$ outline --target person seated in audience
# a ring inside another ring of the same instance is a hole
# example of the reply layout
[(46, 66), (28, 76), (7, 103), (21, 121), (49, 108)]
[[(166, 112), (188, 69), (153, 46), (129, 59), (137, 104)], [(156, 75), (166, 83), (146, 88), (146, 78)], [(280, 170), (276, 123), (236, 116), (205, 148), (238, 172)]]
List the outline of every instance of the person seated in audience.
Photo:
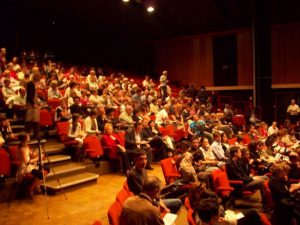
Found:
[[(145, 169), (147, 165), (147, 154), (143, 149), (135, 154), (134, 161), (134, 166), (129, 172), (127, 175), (127, 181), (129, 188), (129, 190), (135, 194), (135, 195), (139, 195), (142, 192), (143, 188), (143, 184), (147, 178), (148, 176), (146, 169)], [(159, 203), (160, 209), (164, 211), (173, 213), (177, 213), (180, 208), (182, 204), (180, 199), (162, 199), (157, 196), (158, 197), (157, 202)]]
[(55, 113), (55, 121), (61, 121), (59, 122), (68, 121), (70, 118), (71, 120), (71, 114), (70, 110), (67, 105), (66, 101), (61, 101), (61, 105), (56, 108)]
[(89, 102), (92, 107), (96, 107), (101, 104), (102, 104), (102, 102), (100, 96), (98, 95), (98, 91), (96, 90), (91, 90), (91, 92), (90, 90), (91, 94), (89, 98)]
[(249, 125), (248, 132), (249, 133), (247, 133), (251, 140), (255, 140), (255, 141), (259, 140), (258, 131), (257, 132), (256, 128), (254, 124), (250, 124), (252, 125)]
[(50, 88), (48, 90), (48, 99), (61, 99), (62, 97), (61, 93), (60, 92), (58, 89), (58, 82), (56, 80), (52, 80), (50, 84)]
[(268, 130), (267, 132), (268, 127), (267, 123), (263, 121), (260, 123), (260, 127), (258, 129), (258, 134), (260, 139), (264, 139), (267, 138), (268, 134)]
[(290, 168), (288, 175), (288, 177), (289, 179), (300, 180), (300, 167), (299, 154), (296, 152), (291, 152), (289, 155), (289, 160), (288, 164)]
[(2, 93), (4, 102), (9, 98), (15, 95), (15, 92), (10, 85), (10, 80), (8, 79), (4, 79), (4, 86), (2, 88)]
[[(160, 180), (156, 177), (152, 177), (147, 177), (144, 181), (142, 185), (142, 189), (140, 194), (128, 198), (125, 202), (123, 206), (120, 218), (120, 225), (139, 225), (143, 224), (160, 225), (165, 225), (163, 220), (159, 209), (154, 203), (156, 199), (159, 195), (160, 191), (162, 185)], [(169, 211), (167, 208), (165, 211)]]
[(90, 135), (94, 135), (99, 136), (101, 132), (99, 131), (97, 121), (97, 112), (94, 108), (84, 120), (83, 127), (84, 132), (89, 136)]
[[(218, 164), (220, 166), (224, 164), (224, 163), (221, 162), (221, 164), (216, 158), (211, 148), (210, 147), (209, 140), (205, 137), (201, 137), (200, 142), (200, 148), (199, 148), (202, 153), (203, 157), (203, 160), (200, 162), (205, 165), (207, 171), (212, 171), (218, 168)], [(195, 139), (193, 137), (193, 142), (191, 143), (194, 143)]]
[(26, 110), (26, 89), (22, 87), (21, 87), (16, 94), (10, 97), (6, 100), (6, 104), (7, 104), (9, 109), (12, 109), (12, 115), (9, 117), (12, 117), (14, 112), (18, 118), (25, 118)]
[(75, 155), (72, 157), (76, 160), (80, 160), (83, 155), (82, 147), (83, 145), (83, 139), (84, 139), (86, 135), (83, 132), (81, 126), (81, 122), (80, 124), (81, 117), (79, 114), (75, 113), (72, 116), (72, 120), (69, 124), (68, 134), (68, 138), (76, 141), (77, 143), (77, 145), (73, 147), (75, 147)]
[(263, 208), (266, 208), (266, 199), (264, 193), (264, 189), (263, 184), (266, 179), (266, 177), (262, 176), (254, 176), (252, 177), (246, 174), (242, 167), (241, 168), (240, 160), (242, 156), (241, 150), (237, 147), (233, 145), (230, 149), (230, 156), (231, 156), (226, 162), (226, 170), (229, 180), (240, 180), (243, 182), (242, 189), (243, 190), (255, 191), (255, 190), (259, 189), (262, 201)]
[(200, 192), (199, 198), (194, 208), (193, 207), (194, 212), (193, 216), (195, 221), (197, 225), (209, 225), (213, 224), (226, 225), (234, 224), (241, 225), (261, 225), (262, 223), (259, 216), (258, 212), (252, 209), (244, 210), (238, 213), (234, 212), (231, 210), (226, 210), (226, 212), (222, 206), (220, 206), (217, 194), (211, 191), (205, 190)]
[(290, 185), (288, 181), (289, 166), (285, 163), (275, 163), (270, 169), (271, 175), (269, 182), (269, 186), (274, 206), (274, 211), (271, 216), (271, 220), (272, 224), (276, 225), (280, 225), (284, 224), (288, 225), (295, 224), (292, 219), (296, 219), (298, 225), (300, 221), (299, 200), (299, 187), (300, 187), (299, 183)]
[(268, 131), (268, 136), (272, 135), (273, 134), (277, 134), (278, 133), (277, 122), (275, 121), (273, 121), (271, 126), (268, 128), (267, 133)]
[(283, 136), (281, 139), (281, 142), (287, 147), (292, 147), (296, 144), (297, 145), (298, 140), (296, 139), (295, 134), (294, 128), (291, 127), (287, 129), (286, 128), (282, 129), (284, 131)]
[(81, 106), (85, 107), (86, 109), (86, 107), (90, 107), (89, 98), (86, 90), (84, 89), (82, 90), (81, 91), (80, 102)]
[(170, 121), (169, 120), (169, 115), (168, 115), (170, 107), (169, 104), (165, 104), (161, 110), (156, 114), (156, 118), (155, 123), (159, 126), (163, 126), (168, 125)]
[(86, 108), (83, 107), (80, 102), (80, 97), (76, 96), (73, 99), (74, 104), (70, 106), (69, 111), (70, 109), (71, 114), (77, 113), (78, 114), (84, 118), (88, 113), (86, 109)]
[(251, 165), (256, 172), (258, 172), (258, 174), (262, 175), (268, 172), (269, 168), (270, 167), (272, 162), (271, 160), (271, 156), (268, 155), (264, 149), (265, 147), (263, 142), (251, 141), (248, 146), (249, 151), (251, 160)]
[(103, 134), (101, 138), (101, 142), (103, 147), (107, 147), (112, 148), (108, 151), (112, 151), (117, 152), (117, 154), (121, 157), (122, 163), (122, 173), (126, 174), (128, 171), (130, 167), (130, 163), (128, 158), (128, 154), (124, 146), (121, 145), (121, 141), (119, 137), (116, 133), (114, 133), (113, 125), (109, 123), (106, 123), (104, 127), (104, 129)]
[(11, 128), (9, 120), (2, 116), (0, 118), (0, 129), (1, 135), (3, 139), (2, 142), (3, 142), (2, 146), (5, 147), (6, 147), (10, 144), (8, 143), (16, 139), (16, 137)]
[(224, 161), (228, 159), (228, 157), (226, 157), (225, 153), (222, 147), (221, 140), (221, 133), (217, 131), (216, 130), (213, 134), (213, 138), (214, 140), (211, 146), (211, 148), (215, 156), (218, 161)]
[(197, 174), (195, 168), (194, 169), (195, 162), (193, 157), (193, 153), (190, 152), (190, 147), (186, 142), (182, 142), (180, 147), (182, 152), (182, 154), (180, 157), (180, 162), (176, 162), (179, 164), (179, 170), (181, 174), (182, 180), (182, 182), (187, 183), (191, 183), (198, 182)]
[(159, 111), (160, 109), (157, 103), (157, 99), (155, 98), (154, 98), (149, 106), (150, 108), (150, 112), (152, 115), (156, 115)]
[[(39, 187), (39, 186), (42, 182), (43, 176), (43, 171), (38, 167), (37, 162), (43, 159), (39, 159), (39, 157), (38, 152), (35, 152), (31, 150), (28, 144), (30, 138), (28, 134), (22, 134), (24, 135), (19, 135), (19, 139), (20, 143), (18, 147), (18, 151), (20, 162), (20, 166), (17, 173), (17, 181), (22, 182), (22, 181), (29, 182), (29, 184), (25, 184), (26, 192), (26, 196), (30, 199), (34, 198), (33, 197), (34, 190)], [(29, 173), (30, 175), (28, 180), (24, 180)], [(40, 156), (43, 157), (43, 155)], [(49, 172), (49, 170), (46, 171)]]
[(122, 112), (119, 116), (119, 120), (123, 122), (123, 126), (132, 127), (135, 123), (135, 122), (132, 117), (133, 109), (131, 105), (127, 105), (124, 112)]
[(97, 110), (98, 114), (96, 120), (97, 118), (97, 123), (99, 131), (103, 132), (104, 131), (104, 127), (107, 122), (109, 122), (108, 118), (106, 114), (105, 106), (103, 105), (99, 105), (97, 108)]
[(126, 132), (125, 137), (125, 147), (128, 152), (130, 155), (131, 156), (140, 151), (143, 150), (147, 152), (147, 165), (146, 169), (153, 170), (153, 167), (151, 166), (152, 160), (152, 152), (150, 148), (149, 141), (143, 139), (142, 132), (143, 126), (141, 122), (137, 122), (139, 123), (135, 123), (133, 128), (129, 128)]

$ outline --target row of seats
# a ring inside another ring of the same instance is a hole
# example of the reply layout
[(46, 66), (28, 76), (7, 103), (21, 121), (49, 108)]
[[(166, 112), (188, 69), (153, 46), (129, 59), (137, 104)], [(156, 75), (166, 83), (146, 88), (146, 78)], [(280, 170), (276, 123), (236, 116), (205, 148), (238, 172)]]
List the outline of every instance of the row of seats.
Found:
[(109, 208), (107, 213), (109, 222), (110, 225), (118, 225), (120, 224), (119, 220), (120, 220), (121, 213), (123, 205), (127, 198), (132, 196), (134, 195), (133, 193), (129, 191), (129, 187), (128, 186), (127, 181), (125, 181), (123, 186), (116, 196), (116, 200), (115, 201)]

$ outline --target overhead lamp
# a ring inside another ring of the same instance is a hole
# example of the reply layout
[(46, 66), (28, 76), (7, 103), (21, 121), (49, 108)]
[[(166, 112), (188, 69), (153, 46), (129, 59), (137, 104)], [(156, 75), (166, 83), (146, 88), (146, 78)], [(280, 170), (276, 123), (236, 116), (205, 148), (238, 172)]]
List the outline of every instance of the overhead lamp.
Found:
[(125, 3), (131, 2), (130, 1), (130, 0), (121, 0)]
[(148, 6), (147, 9), (148, 12), (151, 13), (155, 11), (155, 8), (152, 6)]

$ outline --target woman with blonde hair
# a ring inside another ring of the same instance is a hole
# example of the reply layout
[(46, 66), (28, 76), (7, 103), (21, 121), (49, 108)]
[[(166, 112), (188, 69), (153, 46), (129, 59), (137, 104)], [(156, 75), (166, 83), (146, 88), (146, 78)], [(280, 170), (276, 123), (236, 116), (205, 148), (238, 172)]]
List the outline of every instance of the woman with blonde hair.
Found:
[(126, 174), (129, 169), (129, 165), (130, 165), (128, 157), (128, 154), (124, 146), (122, 145), (120, 137), (115, 133), (114, 132), (113, 125), (110, 123), (106, 123), (104, 127), (104, 131), (102, 136), (101, 141), (103, 147), (108, 149), (107, 154), (110, 159), (116, 159), (120, 157), (122, 161), (122, 173)]

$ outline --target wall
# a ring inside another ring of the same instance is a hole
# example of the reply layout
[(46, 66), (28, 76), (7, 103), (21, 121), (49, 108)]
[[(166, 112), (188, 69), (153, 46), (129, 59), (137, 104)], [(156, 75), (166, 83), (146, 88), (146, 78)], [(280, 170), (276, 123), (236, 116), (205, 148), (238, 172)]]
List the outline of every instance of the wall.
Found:
[(272, 84), (300, 84), (300, 23), (293, 23), (291, 24), (286, 24), (282, 25), (272, 26), (271, 30), (272, 40)]
[(237, 49), (238, 85), (243, 86), (248, 85), (253, 85), (252, 54), (252, 36), (250, 30), (238, 30), (240, 31), (235, 31), (194, 36), (163, 41), (155, 43), (155, 71), (159, 74), (164, 70), (168, 70), (170, 78), (170, 80), (181, 81), (181, 84), (185, 84), (194, 83), (198, 89), (199, 85), (214, 86), (213, 75), (213, 37), (218, 35), (237, 34)]

